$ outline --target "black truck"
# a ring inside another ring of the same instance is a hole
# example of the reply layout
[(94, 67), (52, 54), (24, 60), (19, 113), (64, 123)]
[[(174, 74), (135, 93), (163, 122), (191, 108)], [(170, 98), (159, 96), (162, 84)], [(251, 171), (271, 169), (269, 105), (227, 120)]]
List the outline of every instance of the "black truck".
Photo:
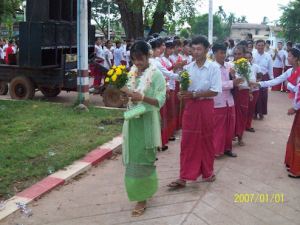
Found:
[[(71, 91), (77, 91), (77, 74), (76, 70), (77, 66), (77, 0), (27, 0), (26, 22), (20, 22), (20, 41), (19, 52), (15, 55), (9, 55), (9, 65), (0, 64), (0, 94), (6, 94), (8, 90), (13, 99), (23, 100), (32, 99), (38, 89), (47, 97), (53, 97), (58, 95), (62, 90)], [(95, 26), (91, 25), (91, 2), (88, 0), (88, 50), (90, 56), (94, 51)]]

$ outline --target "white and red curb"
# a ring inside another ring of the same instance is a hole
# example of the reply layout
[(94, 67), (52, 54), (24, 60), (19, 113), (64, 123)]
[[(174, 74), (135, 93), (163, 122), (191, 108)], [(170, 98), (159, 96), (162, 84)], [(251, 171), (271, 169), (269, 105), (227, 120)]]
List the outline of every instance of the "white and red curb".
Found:
[(95, 165), (99, 163), (112, 156), (114, 152), (121, 151), (122, 139), (122, 135), (119, 135), (111, 141), (104, 144), (94, 150), (90, 152), (83, 158), (75, 162), (71, 165), (65, 168), (52, 174), (39, 182), (17, 194), (17, 195), (5, 201), (4, 209), (0, 213), (0, 220), (1, 220), (9, 215), (19, 209), (16, 203), (20, 203), (27, 204), (46, 193), (59, 186), (65, 183), (78, 175), (85, 172)]

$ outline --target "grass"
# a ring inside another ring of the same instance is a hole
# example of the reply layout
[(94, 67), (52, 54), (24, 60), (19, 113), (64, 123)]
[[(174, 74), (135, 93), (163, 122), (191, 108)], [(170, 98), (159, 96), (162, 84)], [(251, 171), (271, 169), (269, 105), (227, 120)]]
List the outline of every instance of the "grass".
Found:
[(80, 112), (74, 111), (72, 106), (33, 101), (0, 101), (0, 199), (6, 199), (34, 184), (55, 171), (69, 165), (76, 160), (83, 157), (90, 151), (121, 133), (123, 119), (123, 112), (118, 110), (108, 110), (91, 107), (89, 107), (90, 113)]

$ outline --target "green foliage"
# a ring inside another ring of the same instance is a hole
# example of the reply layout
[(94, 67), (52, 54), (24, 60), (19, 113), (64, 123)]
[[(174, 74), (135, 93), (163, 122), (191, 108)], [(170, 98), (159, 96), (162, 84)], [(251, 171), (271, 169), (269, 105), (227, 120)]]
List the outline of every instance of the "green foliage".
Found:
[(32, 185), (50, 174), (49, 168), (53, 172), (69, 165), (76, 160), (83, 157), (90, 151), (110, 140), (121, 133), (122, 125), (123, 111), (117, 110), (105, 110), (92, 107), (89, 107), (90, 113), (73, 111), (73, 106), (68, 106), (35, 101), (0, 101), (0, 116), (1, 120), (0, 133), (0, 179), (0, 200), (5, 199), (24, 189)]
[[(208, 36), (208, 27), (209, 15), (207, 14), (202, 14), (204, 15), (195, 17), (195, 19), (191, 27), (191, 31), (193, 35), (201, 35)], [(222, 39), (224, 36), (224, 26), (221, 21), (221, 18), (217, 15), (213, 15), (213, 36), (219, 38), (217, 39)]]
[(279, 20), (279, 23), (282, 28), (282, 30), (279, 34), (279, 35), (287, 40), (294, 42), (296, 42), (300, 40), (300, 2), (299, 0), (297, 0), (289, 2), (287, 6), (280, 6), (280, 8), (283, 12), (283, 13)]
[[(92, 3), (92, 19), (96, 22), (97, 26), (96, 27), (102, 31), (107, 38), (108, 30), (108, 5), (107, 1), (99, 0), (94, 0)], [(113, 25), (115, 24), (121, 20), (120, 13), (119, 9), (114, 0), (111, 4), (110, 2), (110, 18), (111, 28), (115, 26)], [(120, 29), (116, 26), (115, 28), (119, 30)]]
[(184, 28), (180, 30), (179, 36), (182, 37), (186, 38), (186, 39), (190, 38), (190, 31), (189, 33), (188, 29)]

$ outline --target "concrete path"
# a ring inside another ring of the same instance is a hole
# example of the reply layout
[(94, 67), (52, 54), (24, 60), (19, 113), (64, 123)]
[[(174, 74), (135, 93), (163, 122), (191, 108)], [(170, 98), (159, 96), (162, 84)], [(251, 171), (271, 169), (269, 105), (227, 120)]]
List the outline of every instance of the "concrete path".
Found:
[[(254, 121), (253, 125), (257, 133), (245, 133), (244, 138), (247, 146), (239, 147), (234, 143), (234, 151), (238, 154), (238, 158), (221, 157), (215, 161), (216, 182), (207, 183), (200, 180), (194, 183), (188, 183), (187, 188), (171, 190), (165, 186), (179, 176), (180, 134), (176, 141), (169, 144), (169, 150), (158, 153), (157, 165), (159, 180), (159, 190), (148, 202), (147, 210), (143, 216), (131, 219), (130, 214), (135, 205), (128, 200), (123, 182), (124, 174), (124, 168), (121, 161), (121, 155), (117, 155), (115, 159), (107, 160), (80, 177), (27, 206), (28, 209), (32, 209), (33, 215), (29, 217), (25, 214), (17, 212), (4, 219), (0, 224), (21, 224), (28, 225), (51, 224), (55, 225), (110, 224), (167, 224), (173, 225), (180, 224), (193, 224), (197, 225), (206, 224), (216, 225), (221, 224), (232, 225), (236, 224), (257, 225), (261, 224), (284, 225), (300, 223), (300, 180), (288, 178), (286, 168), (283, 162), (285, 154), (285, 148), (293, 118), (286, 115), (287, 109), (292, 105), (286, 93), (270, 92), (269, 101), (269, 115), (262, 121)], [(245, 202), (244, 196), (250, 202)]]

